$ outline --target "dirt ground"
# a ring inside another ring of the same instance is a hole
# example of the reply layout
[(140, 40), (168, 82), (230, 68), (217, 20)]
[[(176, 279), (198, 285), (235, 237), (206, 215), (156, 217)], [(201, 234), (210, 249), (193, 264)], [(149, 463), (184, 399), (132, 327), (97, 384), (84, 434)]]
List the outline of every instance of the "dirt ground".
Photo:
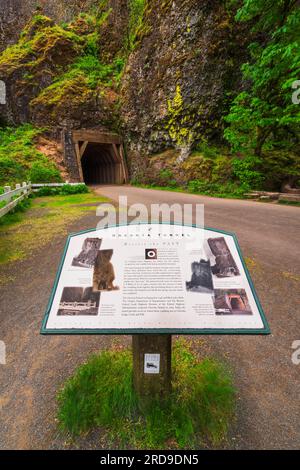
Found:
[[(237, 235), (271, 328), (272, 334), (268, 336), (210, 336), (193, 338), (204, 354), (214, 355), (228, 361), (233, 368), (238, 392), (236, 420), (232, 425), (227, 441), (222, 447), (233, 449), (298, 449), (300, 444), (300, 365), (294, 365), (291, 360), (293, 341), (300, 340), (299, 298), (300, 284), (299, 259), (300, 209), (245, 201), (224, 200), (160, 191), (112, 186), (98, 188), (98, 192), (116, 200), (119, 194), (127, 194), (129, 202), (143, 202), (148, 205), (152, 202), (186, 203), (196, 202), (205, 204), (205, 221), (207, 226), (234, 231)], [(107, 446), (100, 429), (72, 442), (57, 430), (55, 394), (66, 379), (91, 353), (108, 347), (116, 341), (122, 344), (130, 344), (131, 337), (91, 336), (68, 336), (44, 337), (39, 334), (41, 324), (65, 242), (65, 236), (54, 236), (53, 241), (32, 254), (29, 258), (12, 265), (10, 274), (14, 280), (2, 288), (0, 303), (0, 340), (5, 342), (7, 353), (7, 365), (0, 365), (0, 449), (64, 449), (68, 448), (99, 449)], [(69, 225), (69, 233), (95, 227), (97, 219), (91, 212)]]

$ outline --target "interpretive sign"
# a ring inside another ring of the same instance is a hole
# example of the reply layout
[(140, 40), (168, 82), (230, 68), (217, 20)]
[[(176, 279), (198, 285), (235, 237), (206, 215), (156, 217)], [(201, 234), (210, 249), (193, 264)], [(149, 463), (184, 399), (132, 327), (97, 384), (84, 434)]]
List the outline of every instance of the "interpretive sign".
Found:
[[(269, 334), (269, 328), (234, 234), (207, 228), (166, 224), (130, 225), (111, 227), (70, 235), (65, 250), (41, 330), (42, 334), (152, 334)], [(155, 374), (156, 361), (149, 361), (149, 369)]]

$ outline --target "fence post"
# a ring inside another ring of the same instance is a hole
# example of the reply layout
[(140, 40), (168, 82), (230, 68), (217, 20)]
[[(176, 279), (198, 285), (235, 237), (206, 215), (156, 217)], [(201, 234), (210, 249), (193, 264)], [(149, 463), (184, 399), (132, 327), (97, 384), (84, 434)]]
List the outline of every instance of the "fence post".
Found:
[(7, 193), (11, 191), (11, 187), (9, 186), (4, 186), (4, 192)]

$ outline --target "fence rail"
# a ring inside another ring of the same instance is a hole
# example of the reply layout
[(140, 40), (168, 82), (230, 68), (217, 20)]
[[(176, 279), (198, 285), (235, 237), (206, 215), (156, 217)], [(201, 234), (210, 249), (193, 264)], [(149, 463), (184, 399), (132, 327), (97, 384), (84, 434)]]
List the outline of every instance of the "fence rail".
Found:
[[(24, 184), (16, 184), (16, 188), (12, 190), (10, 186), (4, 186), (4, 193), (0, 195), (0, 218), (9, 212), (14, 208), (25, 198), (32, 192), (32, 187), (31, 183), (22, 182)], [(2, 208), (3, 203), (7, 203), (3, 206)]]
[(83, 183), (70, 183), (67, 181), (64, 183), (46, 183), (34, 184), (23, 182), (23, 184), (16, 184), (16, 188), (12, 190), (10, 186), (4, 186), (4, 193), (0, 195), (0, 218), (9, 212), (16, 207), (18, 203), (28, 196), (31, 192), (35, 192), (42, 188), (47, 187), (62, 187), (66, 185), (74, 186), (80, 184), (85, 184)]

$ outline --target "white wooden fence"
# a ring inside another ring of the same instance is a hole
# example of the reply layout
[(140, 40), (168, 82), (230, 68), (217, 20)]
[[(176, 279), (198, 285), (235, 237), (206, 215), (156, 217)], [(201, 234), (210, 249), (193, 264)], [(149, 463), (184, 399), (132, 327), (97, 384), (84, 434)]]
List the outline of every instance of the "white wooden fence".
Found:
[[(29, 195), (33, 190), (34, 192), (44, 187), (61, 187), (67, 184), (72, 186), (74, 185), (83, 184), (85, 183), (70, 183), (67, 181), (64, 183), (48, 183), (34, 184), (23, 182), (23, 184), (16, 184), (16, 188), (12, 190), (10, 186), (4, 186), (4, 193), (0, 195), (0, 218), (12, 210), (21, 201)], [(2, 207), (3, 202), (7, 203)]]
[[(12, 210), (19, 203), (31, 193), (32, 187), (31, 183), (24, 182), (23, 184), (16, 184), (16, 188), (12, 190), (10, 186), (4, 186), (4, 193), (0, 195), (0, 218)], [(7, 204), (3, 207), (1, 207), (3, 202)]]

